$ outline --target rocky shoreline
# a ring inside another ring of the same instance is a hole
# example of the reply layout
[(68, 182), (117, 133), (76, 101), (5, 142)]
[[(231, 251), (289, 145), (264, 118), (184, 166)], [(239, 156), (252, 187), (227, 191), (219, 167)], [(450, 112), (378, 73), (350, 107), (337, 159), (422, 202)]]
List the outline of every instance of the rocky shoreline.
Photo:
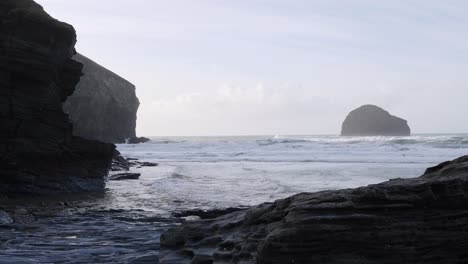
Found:
[(218, 218), (191, 223), (171, 229), (161, 236), (161, 248), (160, 263), (257, 263), (261, 264), (308, 263), (464, 263), (468, 261), (468, 255), (464, 252), (468, 245), (468, 164), (468, 155), (429, 169), (421, 177), (410, 179), (397, 179), (382, 183), (361, 188), (298, 194), (292, 197), (246, 210), (225, 215)]
[[(468, 231), (468, 155), (428, 169), (420, 178), (394, 180), (361, 188), (300, 194), (251, 208), (229, 208), (206, 211), (187, 207), (163, 217), (158, 211), (144, 210), (144, 203), (158, 203), (157, 199), (147, 193), (155, 184), (132, 181), (135, 185), (120, 185), (120, 194), (106, 194), (105, 185), (110, 176), (118, 188), (122, 181), (139, 179), (140, 175), (129, 168), (155, 167), (159, 164), (122, 157), (115, 149), (115, 145), (77, 137), (76, 134), (106, 141), (140, 144), (151, 140), (143, 137), (137, 138), (134, 132), (138, 105), (133, 85), (83, 57), (78, 58), (108, 76), (124, 90), (119, 98), (113, 98), (120, 104), (106, 103), (103, 112), (123, 112), (123, 116), (99, 116), (95, 119), (109, 121), (106, 131), (94, 131), (96, 127), (85, 122), (90, 108), (99, 103), (94, 102), (86, 110), (75, 113), (75, 122), (84, 122), (81, 132), (73, 134), (73, 125), (61, 107), (74, 92), (82, 74), (83, 64), (74, 60), (76, 37), (74, 28), (49, 16), (40, 5), (31, 0), (3, 0), (0, 4), (0, 168), (0, 262), (15, 263), (173, 263), (177, 264), (234, 263), (284, 264), (289, 263), (468, 263)], [(343, 125), (343, 135), (409, 135), (411, 131), (406, 121), (374, 106), (364, 106), (364, 114), (352, 112)], [(133, 200), (128, 208), (121, 210), (121, 201), (131, 195), (121, 190), (134, 189), (150, 197), (143, 201)], [(76, 95), (76, 105), (97, 96), (92, 89)], [(99, 86), (100, 76), (88, 76), (89, 86)], [(124, 131), (115, 131), (115, 122), (129, 124)], [(166, 197), (168, 208), (182, 201)], [(368, 125), (371, 118), (379, 121)], [(141, 186), (149, 187), (142, 192)]]

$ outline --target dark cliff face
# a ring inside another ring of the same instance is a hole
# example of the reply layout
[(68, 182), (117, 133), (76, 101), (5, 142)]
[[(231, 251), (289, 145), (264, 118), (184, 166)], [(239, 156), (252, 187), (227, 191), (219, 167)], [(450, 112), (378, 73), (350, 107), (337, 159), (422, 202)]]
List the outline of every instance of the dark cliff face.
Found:
[(344, 136), (409, 136), (411, 133), (410, 129), (406, 120), (393, 116), (383, 109), (373, 105), (364, 105), (352, 111), (343, 122), (341, 135)]
[(366, 264), (389, 263), (468, 263), (468, 255), (466, 251), (468, 244), (468, 156), (428, 169), (420, 178), (391, 180), (387, 182), (362, 188), (299, 194), (292, 197), (220, 217), (216, 219), (189, 223), (172, 229), (161, 236), (161, 246), (160, 263), (242, 263), (275, 264), (294, 263), (299, 264), (322, 263), (355, 263)]
[(84, 74), (73, 95), (64, 103), (64, 109), (69, 115), (74, 127), (74, 135), (106, 142), (119, 143), (124, 143), (126, 139), (135, 137), (135, 133), (137, 114), (139, 103), (135, 93), (135, 86), (121, 77), (99, 65), (81, 54), (77, 54), (73, 58), (84, 65)]
[(0, 192), (61, 192), (102, 190), (112, 157), (115, 146), (98, 142), (86, 140), (72, 136), (72, 126), (62, 108), (62, 104), (73, 92), (82, 72), (82, 65), (71, 58), (75, 52), (76, 35), (72, 26), (55, 20), (45, 13), (41, 6), (30, 0), (1, 0), (0, 5), (0, 173)]

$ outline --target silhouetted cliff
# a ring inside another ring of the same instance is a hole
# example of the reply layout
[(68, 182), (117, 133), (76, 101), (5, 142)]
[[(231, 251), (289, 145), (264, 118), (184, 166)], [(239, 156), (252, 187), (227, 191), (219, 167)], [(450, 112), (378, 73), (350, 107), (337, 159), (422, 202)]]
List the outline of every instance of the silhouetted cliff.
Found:
[(72, 136), (72, 126), (62, 108), (62, 103), (73, 93), (82, 73), (82, 64), (71, 59), (75, 52), (76, 33), (72, 26), (58, 21), (47, 15), (41, 6), (30, 0), (1, 0), (0, 5), (0, 132), (0, 192), (55, 192), (94, 191), (103, 189), (115, 147), (114, 145), (87, 140)]
[(65, 102), (64, 109), (69, 115), (74, 127), (74, 135), (106, 142), (117, 143), (124, 143), (126, 139), (135, 137), (136, 120), (139, 101), (135, 93), (135, 86), (126, 80), (114, 73), (99, 65), (81, 54), (77, 54), (73, 58), (84, 65), (84, 72), (74, 94)]

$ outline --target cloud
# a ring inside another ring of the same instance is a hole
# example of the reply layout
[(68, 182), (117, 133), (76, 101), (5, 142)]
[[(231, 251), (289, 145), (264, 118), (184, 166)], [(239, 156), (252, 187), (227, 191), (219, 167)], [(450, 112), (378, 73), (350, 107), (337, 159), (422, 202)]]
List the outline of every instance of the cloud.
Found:
[(174, 130), (185, 131), (181, 134), (189, 135), (218, 134), (227, 135), (240, 133), (245, 134), (289, 134), (300, 129), (305, 133), (317, 129), (315, 124), (319, 121), (323, 124), (332, 121), (320, 121), (331, 114), (336, 113), (330, 100), (297, 92), (289, 93), (284, 89), (266, 88), (263, 84), (259, 83), (251, 87), (243, 87), (224, 84), (210, 93), (193, 93), (181, 94), (170, 98), (158, 99), (149, 104), (142, 105), (140, 112), (140, 130), (145, 131), (150, 131), (150, 135), (173, 135)]

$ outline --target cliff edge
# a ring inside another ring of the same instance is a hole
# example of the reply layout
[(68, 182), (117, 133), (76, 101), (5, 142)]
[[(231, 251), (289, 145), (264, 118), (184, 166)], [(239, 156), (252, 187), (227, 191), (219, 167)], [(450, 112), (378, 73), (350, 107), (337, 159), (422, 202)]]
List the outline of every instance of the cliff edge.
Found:
[(90, 139), (113, 143), (125, 143), (126, 139), (132, 138), (136, 137), (135, 131), (136, 127), (137, 113), (139, 106), (139, 101), (136, 95), (135, 86), (123, 78), (103, 67), (81, 54), (77, 54), (72, 58), (84, 65), (83, 75), (75, 91), (64, 104), (64, 111), (69, 114), (72, 123), (74, 127), (74, 135)]

